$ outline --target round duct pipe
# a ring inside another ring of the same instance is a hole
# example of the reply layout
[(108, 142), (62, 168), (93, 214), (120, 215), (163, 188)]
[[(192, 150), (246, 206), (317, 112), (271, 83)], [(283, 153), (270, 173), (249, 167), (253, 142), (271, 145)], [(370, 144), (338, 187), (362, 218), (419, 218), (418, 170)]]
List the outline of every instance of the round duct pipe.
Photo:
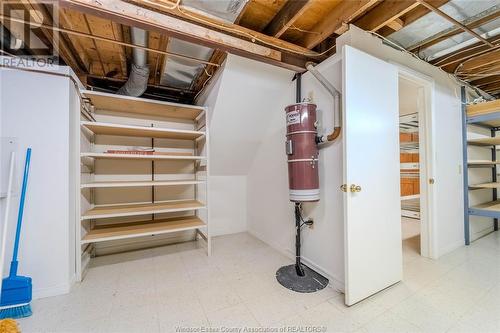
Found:
[[(129, 77), (127, 81), (117, 92), (117, 94), (138, 97), (144, 93), (147, 87), (149, 76), (149, 68), (147, 62), (147, 51), (137, 48), (133, 48), (133, 62), (130, 71)], [(148, 47), (148, 32), (142, 29), (131, 27), (131, 40), (132, 44), (145, 47)]]

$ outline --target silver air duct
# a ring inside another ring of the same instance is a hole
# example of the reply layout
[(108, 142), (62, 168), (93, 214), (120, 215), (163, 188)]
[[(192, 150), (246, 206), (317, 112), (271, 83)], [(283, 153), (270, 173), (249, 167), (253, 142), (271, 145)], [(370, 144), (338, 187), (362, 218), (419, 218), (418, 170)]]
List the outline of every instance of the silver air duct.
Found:
[[(147, 64), (147, 51), (139, 48), (133, 48), (133, 62), (130, 71), (129, 77), (127, 81), (117, 92), (117, 94), (137, 97), (143, 94), (147, 87), (149, 76), (149, 68)], [(131, 27), (131, 42), (135, 45), (146, 47), (148, 46), (148, 32), (139, 28)]]

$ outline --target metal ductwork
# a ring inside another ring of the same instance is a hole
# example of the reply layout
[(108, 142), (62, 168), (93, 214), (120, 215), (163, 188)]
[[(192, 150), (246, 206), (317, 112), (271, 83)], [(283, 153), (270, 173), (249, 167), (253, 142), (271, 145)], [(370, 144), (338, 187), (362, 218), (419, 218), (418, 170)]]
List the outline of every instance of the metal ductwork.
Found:
[[(117, 91), (117, 94), (137, 97), (142, 95), (147, 88), (149, 76), (149, 68), (147, 62), (147, 51), (139, 48), (133, 48), (133, 61), (127, 82)], [(131, 27), (131, 43), (138, 46), (147, 47), (148, 45), (148, 32), (139, 28)]]

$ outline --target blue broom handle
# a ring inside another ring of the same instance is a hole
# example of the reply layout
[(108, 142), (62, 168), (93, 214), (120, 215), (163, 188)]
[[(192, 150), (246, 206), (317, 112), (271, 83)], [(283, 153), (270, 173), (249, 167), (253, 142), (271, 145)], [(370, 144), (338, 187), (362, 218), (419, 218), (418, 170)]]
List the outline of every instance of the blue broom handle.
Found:
[(18, 255), (18, 251), (20, 238), (21, 228), (23, 216), (25, 199), (27, 185), (30, 165), (31, 153), (31, 148), (28, 148), (26, 154), (26, 158), (25, 162), (22, 189), (19, 207), (17, 224), (13, 255), (10, 270), (10, 277), (17, 276), (18, 263), (17, 259)]

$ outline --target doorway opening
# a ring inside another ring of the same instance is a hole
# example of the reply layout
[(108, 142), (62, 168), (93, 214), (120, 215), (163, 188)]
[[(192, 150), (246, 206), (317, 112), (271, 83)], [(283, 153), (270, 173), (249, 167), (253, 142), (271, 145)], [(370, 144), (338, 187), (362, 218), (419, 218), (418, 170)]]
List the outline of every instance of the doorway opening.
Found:
[(400, 72), (398, 84), (399, 94), (399, 123), (400, 153), (401, 227), (403, 254), (403, 260), (407, 261), (418, 256), (432, 257), (430, 242), (431, 220), (429, 212), (432, 210), (430, 196), (430, 188), (428, 180), (432, 179), (429, 175), (430, 160), (426, 158), (429, 151), (427, 144), (430, 140), (430, 106), (430, 83), (424, 79), (415, 76), (410, 73)]

